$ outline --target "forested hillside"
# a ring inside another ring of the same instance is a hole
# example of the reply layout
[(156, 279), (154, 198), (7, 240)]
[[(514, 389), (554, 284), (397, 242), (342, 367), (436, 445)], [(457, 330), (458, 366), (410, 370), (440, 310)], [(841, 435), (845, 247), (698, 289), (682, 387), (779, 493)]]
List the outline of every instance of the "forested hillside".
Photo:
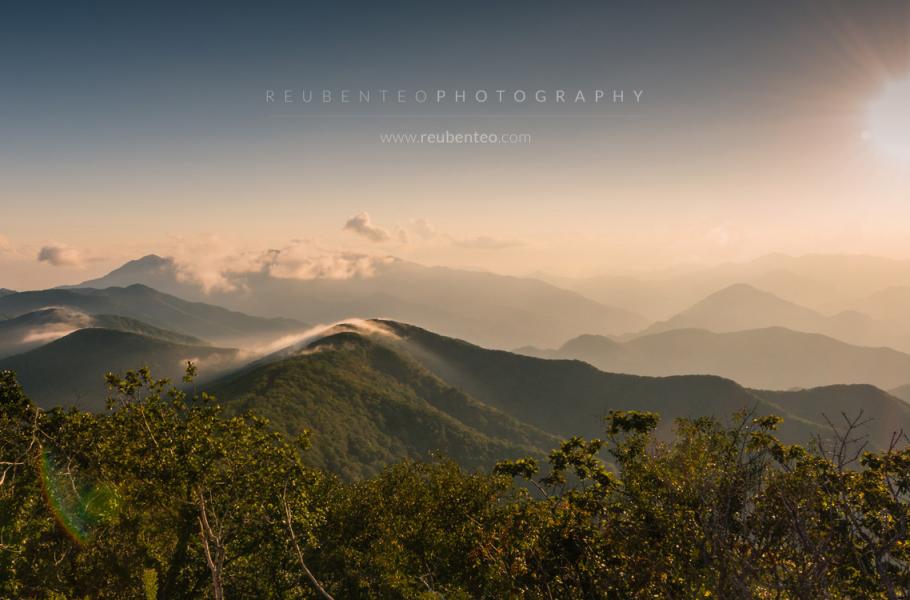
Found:
[(252, 368), (213, 384), (210, 389), (217, 397), (225, 399), (232, 414), (250, 410), (267, 417), (282, 431), (293, 436), (309, 430), (315, 446), (307, 456), (308, 462), (349, 479), (377, 474), (385, 466), (406, 458), (430, 458), (432, 452), (441, 452), (467, 467), (490, 466), (503, 457), (542, 456), (558, 439), (486, 405), (451, 387), (405, 355), (355, 332), (344, 332), (323, 339), (299, 354)]

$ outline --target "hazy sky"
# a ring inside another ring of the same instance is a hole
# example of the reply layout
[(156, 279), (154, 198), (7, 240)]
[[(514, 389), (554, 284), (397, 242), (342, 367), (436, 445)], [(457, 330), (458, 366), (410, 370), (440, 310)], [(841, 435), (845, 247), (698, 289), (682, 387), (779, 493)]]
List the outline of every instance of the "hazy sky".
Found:
[[(149, 251), (203, 260), (305, 240), (313, 252), (388, 254), (429, 264), (479, 267), (507, 273), (549, 272), (572, 275), (698, 262), (747, 259), (768, 252), (848, 252), (910, 257), (910, 168), (901, 148), (910, 153), (910, 109), (901, 112), (901, 94), (910, 100), (910, 43), (910, 3), (901, 2), (685, 2), (644, 9), (641, 2), (525, 2), (178, 3), (137, 8), (125, 4), (21, 2), (3, 9), (0, 28), (0, 287), (26, 288), (81, 281)], [(266, 103), (268, 89), (281, 90), (429, 90), (546, 91), (549, 103), (340, 104)], [(532, 143), (508, 145), (383, 145), (380, 134), (447, 132), (529, 133)], [(625, 90), (624, 103), (554, 104), (555, 91)]]

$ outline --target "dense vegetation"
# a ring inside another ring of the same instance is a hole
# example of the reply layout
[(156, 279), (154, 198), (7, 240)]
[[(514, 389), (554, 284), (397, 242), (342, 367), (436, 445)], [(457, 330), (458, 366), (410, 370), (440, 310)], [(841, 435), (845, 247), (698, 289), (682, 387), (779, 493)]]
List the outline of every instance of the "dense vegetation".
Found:
[(709, 419), (678, 420), (672, 442), (659, 442), (652, 436), (659, 416), (643, 412), (613, 412), (605, 419), (603, 439), (570, 438), (552, 452), (542, 469), (532, 458), (502, 462), (491, 471), (470, 473), (452, 461), (401, 462), (368, 479), (349, 483), (306, 465), (307, 438), (289, 439), (252, 414), (228, 417), (206, 393), (189, 396), (143, 370), (109, 378), (112, 391), (105, 414), (36, 408), (25, 396), (11, 372), (0, 373), (0, 598), (503, 598), (903, 598), (910, 594), (910, 503), (910, 453), (899, 436), (886, 452), (864, 452), (854, 437), (858, 420), (846, 420), (835, 436), (813, 449), (782, 444), (774, 435), (777, 417), (741, 415), (730, 428)]

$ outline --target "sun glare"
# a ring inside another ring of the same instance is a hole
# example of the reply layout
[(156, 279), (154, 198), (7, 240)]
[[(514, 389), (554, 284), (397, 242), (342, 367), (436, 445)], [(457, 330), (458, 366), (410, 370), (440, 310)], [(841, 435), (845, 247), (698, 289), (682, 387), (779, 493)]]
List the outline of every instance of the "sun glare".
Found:
[(910, 77), (901, 80), (893, 81), (886, 86), (881, 95), (870, 104), (867, 117), (867, 128), (863, 136), (878, 150), (890, 157), (906, 164), (910, 164)]

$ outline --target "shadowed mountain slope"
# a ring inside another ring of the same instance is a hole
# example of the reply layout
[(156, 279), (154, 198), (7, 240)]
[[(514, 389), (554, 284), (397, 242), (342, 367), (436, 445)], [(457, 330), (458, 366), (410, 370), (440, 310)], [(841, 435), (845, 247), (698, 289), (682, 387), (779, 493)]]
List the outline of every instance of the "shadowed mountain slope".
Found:
[(56, 289), (22, 292), (0, 297), (0, 314), (10, 318), (51, 307), (66, 307), (92, 315), (116, 315), (140, 321), (158, 328), (177, 332), (223, 345), (243, 345), (250, 340), (269, 338), (306, 329), (305, 323), (287, 319), (271, 319), (256, 317), (200, 302), (189, 302), (142, 285), (132, 285), (128, 287)]
[(44, 309), (24, 314), (14, 318), (0, 321), (0, 358), (27, 351), (64, 336), (76, 330), (92, 327), (134, 332), (154, 338), (186, 345), (207, 345), (203, 340), (163, 329), (130, 318), (116, 315), (91, 315), (69, 308), (59, 307)]
[(239, 352), (234, 349), (184, 345), (129, 332), (95, 328), (79, 330), (36, 349), (0, 360), (0, 370), (13, 370), (29, 396), (43, 407), (74, 405), (86, 410), (100, 410), (104, 408), (107, 391), (103, 376), (108, 372), (120, 372), (145, 366), (149, 366), (156, 377), (166, 377), (179, 382), (189, 359), (198, 364), (202, 380), (237, 366)]

